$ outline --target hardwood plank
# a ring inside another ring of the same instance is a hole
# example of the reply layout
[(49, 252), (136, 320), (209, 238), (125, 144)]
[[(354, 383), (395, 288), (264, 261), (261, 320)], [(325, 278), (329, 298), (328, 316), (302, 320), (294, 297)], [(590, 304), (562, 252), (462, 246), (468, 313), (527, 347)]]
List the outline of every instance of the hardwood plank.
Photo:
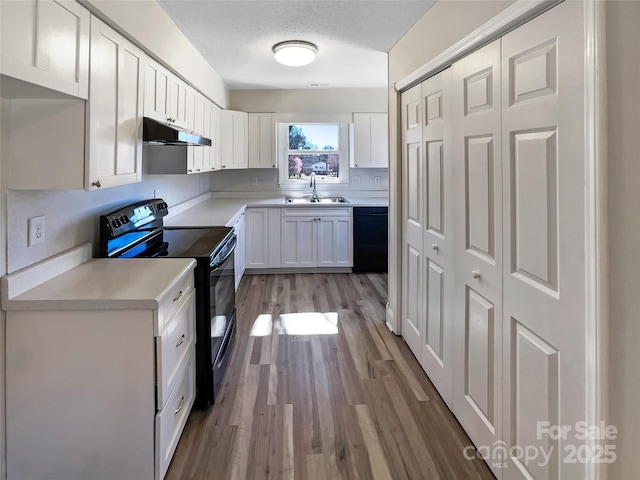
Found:
[(374, 480), (387, 480), (392, 478), (378, 434), (377, 429), (367, 405), (356, 405), (355, 408), (360, 426), (369, 455), (369, 458)]

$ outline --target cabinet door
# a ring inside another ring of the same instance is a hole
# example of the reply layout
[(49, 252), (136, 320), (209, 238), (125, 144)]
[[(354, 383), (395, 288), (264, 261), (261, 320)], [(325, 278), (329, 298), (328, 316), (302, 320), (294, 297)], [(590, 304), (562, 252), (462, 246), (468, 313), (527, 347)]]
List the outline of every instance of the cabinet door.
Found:
[(271, 113), (248, 113), (248, 168), (276, 168), (275, 137), (276, 133), (275, 128), (275, 114)]
[(0, 1), (0, 72), (5, 75), (84, 99), (88, 99), (88, 87), (90, 16), (89, 11), (75, 1), (53, 0)]
[(247, 143), (248, 125), (248, 113), (228, 110), (221, 111), (221, 168), (226, 169), (243, 169), (248, 167), (248, 147)]
[(352, 217), (318, 217), (318, 266), (327, 267), (334, 266), (345, 267), (349, 267), (353, 265)]
[(388, 121), (386, 113), (354, 113), (354, 153), (352, 166), (358, 168), (388, 168)]
[(246, 256), (246, 268), (269, 268), (269, 208), (248, 208), (245, 215), (246, 229), (246, 246), (245, 250)]
[[(200, 135), (204, 135), (206, 123), (208, 124), (205, 119), (206, 115), (206, 99), (202, 94), (197, 93), (195, 101), (195, 126), (194, 131)], [(192, 172), (187, 173), (199, 173), (205, 171), (205, 162), (207, 165), (207, 171), (208, 169), (208, 155), (205, 155), (206, 151), (204, 151), (210, 147), (202, 146), (193, 146), (189, 148), (192, 150), (193, 159)]]
[(221, 109), (216, 105), (212, 103), (211, 106), (211, 124), (209, 133), (209, 137), (212, 141), (212, 145), (210, 149), (209, 160), (209, 165), (211, 171), (221, 170), (221, 152), (220, 127), (220, 115)]
[(313, 267), (317, 266), (317, 234), (318, 222), (317, 217), (282, 217), (281, 222), (281, 267)]
[(237, 237), (237, 244), (234, 258), (235, 260), (235, 288), (237, 290), (246, 266), (246, 259), (245, 254), (246, 248), (245, 213), (242, 213), (240, 217), (237, 221), (234, 227), (234, 230)]
[(90, 190), (137, 182), (141, 182), (143, 89), (143, 75), (146, 58), (143, 52), (97, 18), (91, 17), (91, 48), (90, 97), (87, 105), (88, 135), (87, 147), (88, 151), (86, 178), (86, 187)]
[(169, 96), (171, 88), (169, 80), (171, 76), (170, 72), (156, 62), (149, 60), (146, 67), (144, 94), (144, 115), (164, 123), (170, 123), (172, 117), (169, 115)]
[(169, 87), (167, 115), (170, 119), (171, 123), (181, 128), (187, 129), (189, 118), (189, 114), (187, 106), (187, 93), (190, 88), (186, 83), (174, 75), (170, 75), (168, 82)]

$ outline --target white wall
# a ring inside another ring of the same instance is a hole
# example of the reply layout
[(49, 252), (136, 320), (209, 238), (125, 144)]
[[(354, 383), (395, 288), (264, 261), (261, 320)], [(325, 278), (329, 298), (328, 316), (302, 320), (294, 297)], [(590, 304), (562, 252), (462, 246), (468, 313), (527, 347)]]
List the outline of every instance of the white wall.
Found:
[(610, 415), (609, 422), (617, 427), (620, 433), (616, 445), (617, 461), (611, 465), (609, 476), (612, 480), (638, 478), (638, 447), (640, 443), (640, 423), (638, 412), (640, 400), (640, 349), (637, 344), (640, 339), (640, 217), (638, 210), (640, 203), (640, 150), (637, 145), (640, 131), (640, 91), (637, 86), (640, 75), (640, 56), (637, 49), (640, 44), (640, 2), (628, 1), (607, 1), (606, 5), (608, 108), (608, 154), (609, 194), (608, 198), (609, 256), (609, 368), (608, 374)]
[(229, 109), (249, 112), (302, 113), (320, 114), (327, 113), (378, 112), (387, 112), (387, 91), (383, 88), (338, 89), (324, 88), (311, 88), (313, 89), (269, 90), (233, 90), (229, 92)]

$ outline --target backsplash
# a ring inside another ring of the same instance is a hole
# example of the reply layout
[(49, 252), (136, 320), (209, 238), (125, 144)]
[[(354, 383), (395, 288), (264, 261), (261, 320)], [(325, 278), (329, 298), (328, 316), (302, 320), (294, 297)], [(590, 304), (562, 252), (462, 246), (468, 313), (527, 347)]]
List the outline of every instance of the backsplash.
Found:
[[(209, 190), (209, 175), (145, 175), (140, 183), (90, 192), (81, 190), (47, 191), (7, 190), (7, 272), (10, 273), (67, 249), (88, 241), (93, 243), (95, 256), (99, 236), (98, 231), (98, 217), (125, 204), (153, 197), (155, 192), (171, 206), (189, 199)], [(31, 246), (27, 246), (28, 219), (40, 215), (46, 215), (46, 239), (44, 243)]]
[[(286, 192), (304, 190), (309, 189), (305, 186), (299, 185), (278, 185), (278, 169), (273, 169), (259, 169), (231, 170), (215, 172), (210, 174), (210, 189), (214, 192), (275, 192), (285, 194)], [(350, 184), (323, 184), (318, 182), (317, 187), (319, 192), (330, 191), (370, 191), (381, 192), (388, 191), (388, 168), (372, 168), (370, 169), (350, 169)], [(376, 177), (380, 177), (380, 184), (375, 184)], [(255, 185), (250, 181), (255, 177)]]

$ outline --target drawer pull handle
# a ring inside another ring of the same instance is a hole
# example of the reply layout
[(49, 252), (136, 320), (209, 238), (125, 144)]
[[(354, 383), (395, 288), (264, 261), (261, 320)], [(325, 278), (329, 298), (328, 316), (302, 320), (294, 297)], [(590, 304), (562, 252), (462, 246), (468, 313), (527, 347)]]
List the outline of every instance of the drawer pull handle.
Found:
[(184, 405), (184, 398), (185, 400), (184, 394), (181, 398), (178, 408), (175, 410), (174, 414), (178, 414), (182, 409)]
[(181, 298), (181, 297), (183, 293), (181, 289), (178, 294), (174, 299), (173, 297), (173, 302), (174, 302)]
[(176, 344), (176, 348), (180, 346), (180, 345), (184, 343), (185, 335), (183, 334), (180, 339), (180, 341)]

